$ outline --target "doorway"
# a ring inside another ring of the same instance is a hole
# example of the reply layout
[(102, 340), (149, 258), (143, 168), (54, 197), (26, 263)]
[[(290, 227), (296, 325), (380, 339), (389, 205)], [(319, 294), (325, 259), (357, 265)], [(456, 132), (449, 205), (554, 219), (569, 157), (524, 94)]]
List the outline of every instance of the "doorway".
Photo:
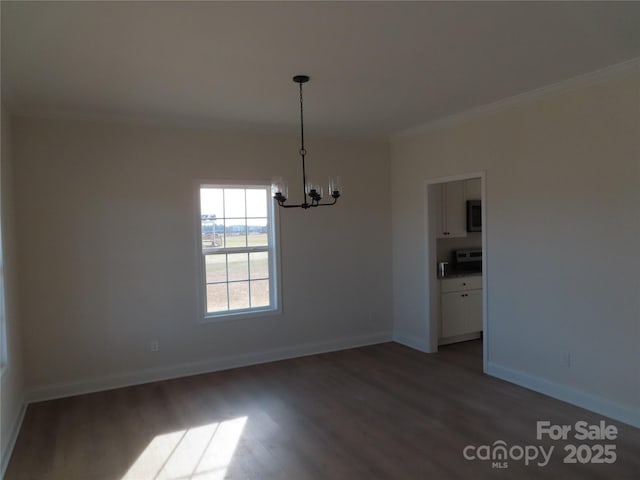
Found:
[[(483, 372), (487, 371), (489, 330), (488, 321), (487, 260), (488, 256), (486, 220), (487, 216), (486, 189), (486, 173), (481, 171), (427, 180), (425, 187), (425, 248), (427, 289), (426, 302), (427, 342), (430, 352), (437, 352), (442, 345), (482, 338)], [(480, 223), (476, 216), (480, 207)]]

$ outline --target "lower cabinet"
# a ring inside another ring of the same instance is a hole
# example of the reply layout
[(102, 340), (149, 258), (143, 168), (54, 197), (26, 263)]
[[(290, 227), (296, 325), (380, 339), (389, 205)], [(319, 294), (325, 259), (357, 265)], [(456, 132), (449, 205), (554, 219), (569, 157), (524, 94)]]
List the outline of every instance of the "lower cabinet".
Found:
[(476, 332), (482, 331), (482, 290), (470, 290), (462, 292), (457, 292), (443, 293), (441, 299), (442, 321), (442, 337), (451, 337)]
[(443, 279), (441, 285), (441, 328), (440, 337), (444, 340), (440, 343), (451, 343), (457, 341), (467, 340), (473, 338), (472, 334), (478, 334), (483, 330), (482, 315), (482, 298), (481, 277), (461, 277), (453, 279)]

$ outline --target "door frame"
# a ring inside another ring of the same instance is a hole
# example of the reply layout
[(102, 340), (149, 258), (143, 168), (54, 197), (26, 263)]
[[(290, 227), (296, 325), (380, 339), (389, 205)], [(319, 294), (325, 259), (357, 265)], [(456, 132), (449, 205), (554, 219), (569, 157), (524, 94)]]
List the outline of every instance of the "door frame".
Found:
[(488, 253), (487, 230), (486, 172), (485, 170), (475, 172), (465, 173), (442, 177), (434, 177), (425, 181), (424, 209), (425, 226), (424, 230), (425, 260), (425, 272), (426, 288), (428, 293), (425, 297), (426, 327), (427, 336), (426, 341), (428, 353), (436, 353), (438, 349), (438, 323), (440, 316), (440, 292), (437, 274), (437, 252), (436, 248), (437, 240), (436, 236), (437, 214), (435, 208), (436, 204), (433, 197), (436, 193), (433, 186), (456, 181), (461, 181), (480, 178), (481, 184), (482, 232), (482, 261), (483, 269), (482, 273), (483, 335), (483, 371), (487, 373), (488, 355), (488, 340), (490, 332), (488, 318)]

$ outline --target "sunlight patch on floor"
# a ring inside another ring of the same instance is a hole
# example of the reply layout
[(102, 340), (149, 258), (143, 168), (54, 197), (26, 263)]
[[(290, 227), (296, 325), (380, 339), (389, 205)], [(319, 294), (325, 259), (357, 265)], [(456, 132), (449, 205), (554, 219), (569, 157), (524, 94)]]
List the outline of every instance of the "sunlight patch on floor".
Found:
[(122, 478), (122, 480), (223, 480), (245, 426), (248, 417), (240, 417), (235, 419), (214, 423), (156, 436)]

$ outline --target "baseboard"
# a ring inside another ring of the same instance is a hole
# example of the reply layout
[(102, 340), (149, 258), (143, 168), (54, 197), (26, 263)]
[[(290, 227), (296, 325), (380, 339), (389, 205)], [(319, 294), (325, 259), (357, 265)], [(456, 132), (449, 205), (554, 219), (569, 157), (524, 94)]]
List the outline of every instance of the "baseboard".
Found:
[(0, 463), (0, 479), (3, 479), (16, 443), (25, 415), (28, 404), (25, 400), (23, 400), (19, 415), (14, 420), (10, 429), (8, 441), (3, 452), (1, 452)]
[(393, 341), (401, 344), (413, 349), (426, 353), (430, 353), (429, 345), (427, 340), (416, 336), (409, 335), (394, 331), (393, 334)]
[(482, 338), (481, 332), (475, 332), (468, 334), (460, 335), (452, 337), (441, 338), (438, 342), (438, 346), (450, 345), (448, 344), (463, 342)]
[(606, 416), (618, 421), (640, 428), (640, 408), (624, 405), (599, 396), (588, 393), (554, 382), (520, 371), (489, 362), (487, 370), (488, 374), (501, 379), (566, 402)]
[(29, 390), (27, 399), (30, 403), (83, 394), (163, 380), (224, 370), (234, 368), (287, 359), (393, 341), (391, 331), (315, 343), (311, 343), (238, 355), (216, 358), (170, 366), (141, 370), (65, 383), (49, 384)]

